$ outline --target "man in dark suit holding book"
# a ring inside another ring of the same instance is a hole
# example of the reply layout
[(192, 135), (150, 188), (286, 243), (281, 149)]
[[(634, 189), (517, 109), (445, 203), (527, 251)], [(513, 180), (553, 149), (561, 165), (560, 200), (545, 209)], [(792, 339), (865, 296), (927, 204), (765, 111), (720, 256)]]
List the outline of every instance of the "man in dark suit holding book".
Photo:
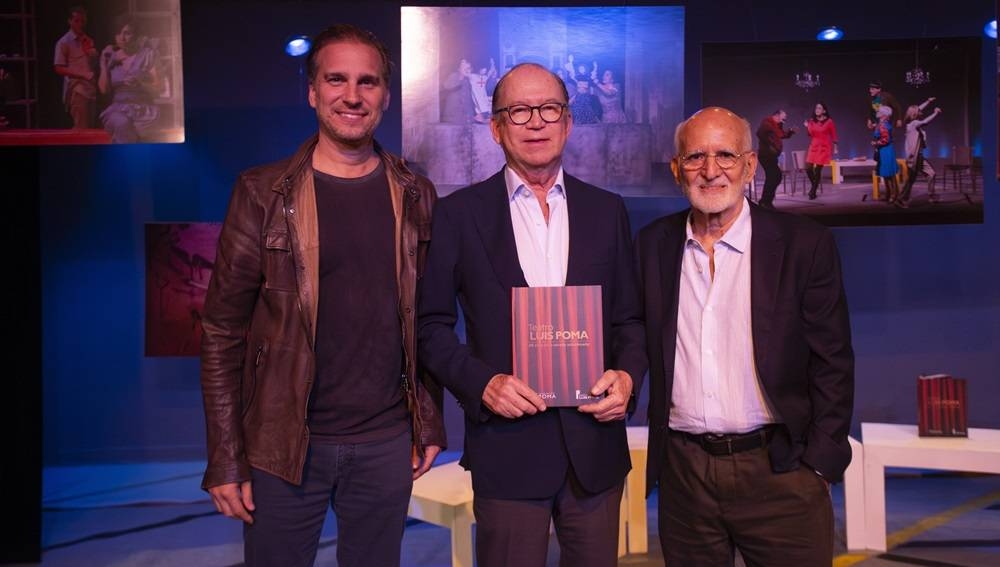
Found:
[(653, 222), (639, 233), (636, 246), (650, 365), (650, 431), (647, 491), (659, 484), (659, 532), (667, 565), (730, 566), (737, 548), (749, 565), (790, 566), (830, 564), (833, 547), (833, 515), (828, 483), (840, 480), (852, 456), (848, 442), (853, 403), (854, 359), (838, 254), (831, 231), (806, 218), (749, 204), (742, 192), (757, 166), (748, 122), (721, 107), (701, 110), (677, 127), (672, 169), (692, 208)]
[[(621, 197), (593, 187), (563, 172), (560, 158), (573, 123), (564, 82), (548, 70), (535, 64), (521, 64), (503, 76), (494, 93), (491, 131), (506, 155), (506, 167), (491, 178), (441, 199), (435, 207), (431, 246), (421, 286), (418, 329), (419, 357), (431, 374), (454, 394), (465, 411), (465, 450), (461, 464), (471, 471), (475, 496), (477, 562), (480, 567), (545, 564), (550, 521), (554, 521), (564, 565), (611, 566), (616, 564), (619, 509), (624, 479), (630, 467), (624, 420), (646, 368), (627, 217)], [(605, 373), (583, 379), (603, 400), (576, 408), (550, 408), (521, 378), (512, 375), (511, 288), (565, 285), (601, 285), (602, 297)], [(456, 300), (461, 304), (468, 339), (463, 345), (454, 331), (458, 316)]]

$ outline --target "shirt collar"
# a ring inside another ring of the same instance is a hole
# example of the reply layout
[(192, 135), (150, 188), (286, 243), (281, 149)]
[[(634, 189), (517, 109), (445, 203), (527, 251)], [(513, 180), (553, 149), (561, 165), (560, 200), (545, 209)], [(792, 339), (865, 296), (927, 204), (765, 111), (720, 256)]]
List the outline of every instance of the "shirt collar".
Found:
[[(737, 218), (727, 231), (718, 241), (724, 244), (738, 252), (743, 253), (748, 249), (751, 235), (751, 231), (750, 206), (744, 198), (743, 206)], [(687, 222), (685, 223), (686, 231), (686, 238), (689, 245), (693, 242), (698, 242), (693, 233), (691, 223), (693, 211), (688, 214)]]
[[(504, 172), (505, 182), (509, 201), (513, 201), (517, 194), (522, 191), (530, 191), (521, 177), (509, 167), (505, 167)], [(552, 188), (550, 188), (549, 193), (563, 196), (565, 198), (565, 188), (563, 168), (560, 166), (554, 183)]]

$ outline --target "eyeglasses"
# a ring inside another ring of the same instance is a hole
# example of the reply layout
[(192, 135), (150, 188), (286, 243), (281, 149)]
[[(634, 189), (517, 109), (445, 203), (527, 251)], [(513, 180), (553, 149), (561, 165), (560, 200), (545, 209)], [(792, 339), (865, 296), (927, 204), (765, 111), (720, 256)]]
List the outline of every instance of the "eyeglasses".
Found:
[(685, 156), (678, 157), (681, 166), (684, 170), (693, 171), (703, 168), (706, 164), (709, 157), (715, 158), (716, 163), (720, 169), (729, 169), (735, 166), (741, 158), (751, 152), (735, 153), (724, 151), (711, 154), (702, 151), (689, 154)]
[(533, 112), (537, 110), (540, 118), (547, 123), (553, 123), (559, 121), (562, 116), (564, 110), (569, 105), (562, 103), (548, 103), (536, 106), (531, 106), (522, 104), (514, 105), (498, 109), (492, 112), (495, 114), (503, 112), (507, 113), (511, 122), (516, 125), (523, 125), (529, 122), (532, 118)]

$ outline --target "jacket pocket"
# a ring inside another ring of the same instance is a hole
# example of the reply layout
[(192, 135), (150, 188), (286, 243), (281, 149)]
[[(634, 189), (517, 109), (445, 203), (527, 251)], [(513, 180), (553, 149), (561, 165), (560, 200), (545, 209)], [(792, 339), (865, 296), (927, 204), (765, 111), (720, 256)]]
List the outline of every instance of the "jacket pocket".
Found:
[(265, 245), (263, 266), (264, 270), (264, 286), (267, 290), (296, 292), (295, 264), (291, 248), (290, 238), (287, 231), (266, 231), (265, 236)]
[(242, 402), (241, 415), (245, 417), (254, 403), (256, 395), (256, 388), (258, 372), (263, 363), (266, 352), (266, 344), (262, 343), (255, 348), (252, 366), (249, 371), (244, 373), (244, 378), (241, 384), (241, 400)]

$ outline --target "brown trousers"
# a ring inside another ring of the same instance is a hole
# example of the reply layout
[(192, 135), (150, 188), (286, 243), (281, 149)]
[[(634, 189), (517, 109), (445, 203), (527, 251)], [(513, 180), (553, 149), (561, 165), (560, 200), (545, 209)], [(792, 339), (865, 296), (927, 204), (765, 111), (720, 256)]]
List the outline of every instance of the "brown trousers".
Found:
[(555, 496), (544, 499), (514, 500), (474, 497), (474, 511), (476, 519), (476, 559), (478, 567), (545, 567), (547, 557), (550, 523), (554, 523), (560, 549), (560, 567), (614, 567), (617, 563), (620, 503), (623, 491), (624, 481), (600, 493), (590, 494), (583, 490), (570, 467), (566, 481)]
[(659, 479), (659, 535), (667, 567), (718, 567), (733, 564), (737, 548), (748, 567), (791, 567), (830, 566), (832, 561), (834, 532), (832, 504), (827, 483), (805, 464), (795, 471), (777, 474), (771, 470), (766, 447), (726, 456), (712, 456), (698, 445), (679, 434), (667, 433), (666, 453)]

